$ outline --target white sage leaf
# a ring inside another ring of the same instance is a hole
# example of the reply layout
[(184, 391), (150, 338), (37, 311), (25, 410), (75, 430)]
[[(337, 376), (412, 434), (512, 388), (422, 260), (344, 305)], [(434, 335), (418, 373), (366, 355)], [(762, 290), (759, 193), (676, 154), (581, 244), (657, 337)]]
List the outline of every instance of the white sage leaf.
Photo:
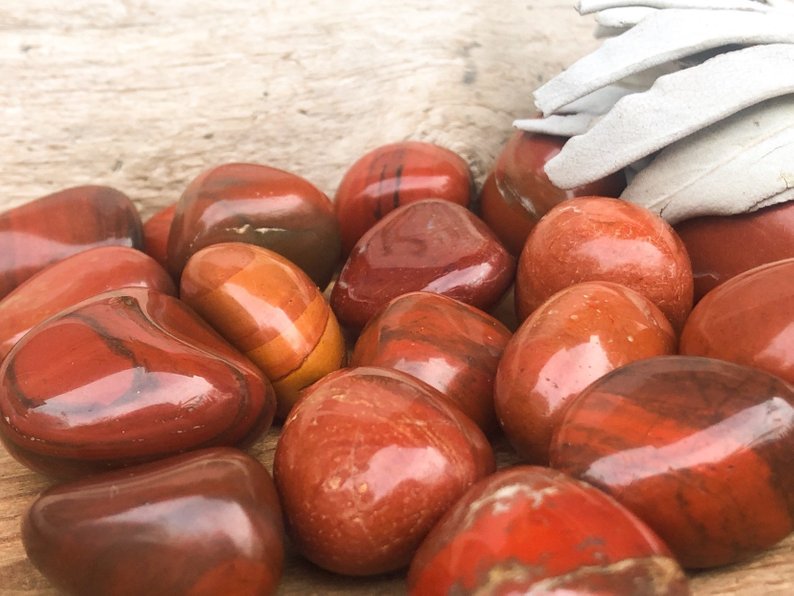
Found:
[(558, 115), (554, 115), (544, 118), (524, 119), (514, 120), (513, 126), (524, 131), (558, 136), (569, 137), (581, 134), (589, 130), (598, 116), (593, 114), (579, 113), (580, 114)]
[(683, 10), (662, 10), (650, 15), (636, 26), (617, 37), (606, 40), (597, 50), (577, 61), (562, 73), (539, 88), (534, 94), (535, 103), (544, 115), (554, 113), (560, 108), (600, 88), (643, 70), (722, 46), (782, 43), (794, 43), (794, 18), (776, 18), (774, 14), (733, 11)]
[(655, 13), (658, 9), (648, 7), (636, 6), (631, 6), (624, 8), (614, 8), (601, 11), (596, 14), (596, 22), (599, 26), (615, 30), (627, 29), (636, 25), (645, 18), (651, 14)]
[(594, 181), (618, 170), (736, 112), (765, 100), (794, 92), (794, 44), (773, 44), (755, 46), (721, 54), (699, 65), (660, 77), (648, 91), (625, 96), (587, 132), (569, 139), (560, 153), (546, 164), (545, 170), (554, 184), (563, 188), (571, 188)]
[(764, 11), (770, 9), (766, 2), (754, 0), (580, 0), (576, 7), (579, 13), (583, 15), (614, 8), (641, 6), (662, 9), (680, 8), (729, 10)]
[(758, 104), (685, 138), (663, 150), (655, 159), (635, 176), (624, 191), (622, 198), (646, 207), (673, 223), (701, 215), (729, 215), (755, 210), (791, 198), (794, 191), (794, 96), (788, 95)]
[(563, 107), (558, 112), (562, 114), (575, 113), (584, 113), (600, 115), (609, 111), (619, 99), (637, 91), (643, 91), (649, 88), (653, 81), (635, 81), (627, 80), (627, 81), (616, 84), (603, 87)]

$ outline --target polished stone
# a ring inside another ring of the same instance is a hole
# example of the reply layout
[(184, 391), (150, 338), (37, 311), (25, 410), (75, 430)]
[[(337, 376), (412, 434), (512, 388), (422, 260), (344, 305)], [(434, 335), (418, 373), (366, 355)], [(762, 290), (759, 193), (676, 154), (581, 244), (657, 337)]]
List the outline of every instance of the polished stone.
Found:
[(520, 256), (516, 276), (516, 310), (521, 321), (554, 293), (576, 283), (587, 281), (608, 281), (625, 285), (649, 298), (667, 317), (676, 331), (680, 331), (693, 304), (693, 282), (691, 265), (682, 241), (662, 218), (641, 207), (622, 200), (600, 197), (579, 197), (567, 201), (553, 208), (533, 229)]
[(251, 362), (242, 356), (180, 300), (152, 289), (129, 288), (98, 295), (37, 325), (17, 343), (0, 366), (0, 437), (10, 454), (36, 471), (55, 476), (74, 476), (152, 460), (201, 447), (248, 444), (270, 426), (275, 408), (275, 395), (269, 382)]
[(336, 192), (334, 202), (339, 222), (344, 254), (349, 254), (360, 237), (381, 218), (399, 206), (420, 200), (433, 198), (447, 200), (466, 207), (471, 204), (474, 190), (472, 176), (467, 163), (456, 153), (434, 144), (415, 141), (406, 141), (378, 147), (357, 160), (346, 172)]
[(712, 357), (755, 367), (777, 375), (794, 384), (794, 259), (787, 259), (753, 268), (729, 280), (705, 296), (693, 310), (683, 330), (679, 349), (682, 354)]
[(68, 189), (43, 197), (0, 214), (0, 299), (17, 286), (43, 268), (57, 261), (90, 248), (114, 245), (140, 248), (142, 244), (142, 232), (140, 218), (134, 205), (126, 195), (112, 188), (100, 186), (83, 186)]
[(318, 288), (305, 273), (290, 261), (274, 252), (253, 245), (241, 243), (222, 243), (207, 247), (194, 254), (187, 263), (181, 279), (181, 298), (194, 309), (231, 343), (252, 360), (272, 382), (277, 396), (277, 416), (283, 420), (298, 398), (298, 392), (344, 364), (346, 353), (345, 341), (333, 312)]
[(143, 223), (143, 250), (165, 268), (168, 269), (167, 252), (168, 241), (171, 225), (175, 215), (177, 204), (174, 203), (158, 211)]
[(745, 214), (729, 216), (709, 216), (690, 219), (675, 226), (676, 231), (685, 244), (692, 263), (694, 279), (695, 301), (699, 301), (707, 292), (742, 272), (763, 264), (794, 257), (794, 201), (784, 203)]
[(473, 422), (432, 387), (404, 373), (370, 366), (334, 372), (306, 390), (285, 423), (275, 453), (274, 476), (294, 543), (302, 555), (326, 570), (349, 575), (373, 575), (406, 567), (418, 545), (437, 520), (470, 485), (494, 470), (493, 452), (484, 435)]
[(682, 565), (693, 569), (725, 565), (753, 556), (786, 537), (794, 528), (794, 390), (782, 380), (763, 371), (713, 359), (669, 355), (629, 363), (590, 385), (570, 406), (551, 445), (551, 465), (606, 491), (643, 520), (664, 540)]
[(639, 520), (614, 500), (593, 487), (548, 468), (520, 466), (503, 470), (479, 482), (467, 491), (442, 518), (425, 540), (412, 561), (408, 577), (409, 595), (414, 596), (440, 596), (450, 594), (624, 594), (671, 596), (689, 594), (686, 577), (662, 541)]
[(487, 434), (493, 433), (497, 427), (493, 403), (493, 386), (496, 369), (505, 346), (511, 334), (502, 324), (482, 311), (448, 297), (426, 292), (414, 292), (395, 298), (369, 322), (357, 340), (351, 358), (351, 365), (385, 367), (403, 371), (433, 386), (453, 401)]
[(650, 300), (626, 287), (606, 282), (586, 282), (571, 286), (559, 292), (544, 303), (526, 320), (510, 340), (499, 364), (494, 393), (495, 405), (499, 420), (509, 441), (523, 459), (532, 463), (547, 465), (549, 444), (567, 406), (587, 386), (609, 372), (632, 361), (653, 356), (675, 353), (676, 336), (666, 318)]
[(412, 291), (428, 291), (448, 296), (484, 310), (496, 304), (512, 281), (515, 267), (515, 261), (484, 223), (466, 208), (448, 201), (433, 199), (407, 204), (393, 211), (376, 224), (359, 240), (344, 266), (332, 291), (331, 303), (341, 323), (352, 328), (361, 328), (381, 308), (393, 298)]
[(284, 556), (283, 531), (280, 509), (273, 482), (264, 466), (243, 452), (228, 448), (213, 448), (181, 455), (121, 471), (111, 472), (51, 488), (36, 499), (23, 518), (22, 540), (30, 560), (58, 589), (70, 594), (111, 594), (122, 596), (193, 594), (220, 594), (231, 596), (274, 593), (281, 575)]
[(232, 163), (207, 170), (190, 183), (179, 200), (172, 224), (167, 247), (168, 269), (177, 281), (189, 257), (202, 248), (219, 242), (245, 242), (273, 250), (300, 266), (319, 287), (325, 288), (337, 268), (341, 251), (338, 225), (333, 206), (328, 197), (308, 181), (294, 174), (264, 165)]

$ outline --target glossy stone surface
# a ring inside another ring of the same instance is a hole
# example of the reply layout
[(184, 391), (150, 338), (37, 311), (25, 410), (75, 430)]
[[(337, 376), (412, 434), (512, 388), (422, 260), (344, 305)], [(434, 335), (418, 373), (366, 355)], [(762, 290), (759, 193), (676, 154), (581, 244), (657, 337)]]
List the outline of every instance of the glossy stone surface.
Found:
[(400, 371), (370, 367), (361, 367), (332, 373), (306, 390), (285, 423), (275, 453), (274, 476), (294, 543), (303, 556), (329, 571), (350, 575), (370, 575), (396, 570), (408, 564), (418, 545), (437, 520), (470, 485), (494, 470), (492, 450), (478, 427), (435, 389)]
[(253, 245), (240, 243), (224, 243), (210, 246), (193, 255), (184, 269), (181, 281), (181, 297), (231, 343), (246, 355), (262, 370), (272, 383), (277, 395), (277, 416), (283, 420), (296, 401), (300, 390), (344, 365), (346, 351), (345, 342), (333, 312), (315, 284), (294, 264), (276, 253)]
[(549, 444), (567, 405), (592, 382), (618, 367), (638, 359), (674, 353), (676, 348), (676, 336), (666, 318), (650, 300), (626, 287), (606, 282), (587, 282), (571, 286), (559, 292), (540, 306), (522, 325), (509, 341), (499, 365), (494, 392), (495, 407), (506, 436), (521, 457), (530, 462), (547, 465)]
[(705, 296), (693, 310), (682, 332), (679, 350), (682, 354), (713, 357), (755, 367), (777, 375), (794, 384), (794, 258), (757, 267), (732, 278)]
[(568, 201), (552, 209), (532, 231), (521, 254), (516, 275), (516, 308), (519, 318), (523, 320), (544, 301), (558, 291), (575, 283), (587, 281), (608, 281), (622, 284), (646, 296), (660, 308), (678, 333), (693, 304), (693, 282), (691, 265), (683, 243), (663, 219), (643, 208), (622, 200), (600, 197), (579, 197)]
[(22, 540), (30, 560), (61, 591), (71, 594), (112, 594), (120, 596), (195, 594), (249, 595), (274, 593), (281, 574), (284, 555), (282, 523), (277, 495), (268, 471), (254, 458), (232, 448), (211, 448), (58, 486), (45, 491), (30, 507), (22, 522)]
[(49, 264), (90, 248), (114, 245), (140, 248), (142, 243), (141, 220), (134, 205), (126, 195), (112, 188), (99, 186), (83, 186), (68, 189), (43, 197), (0, 214), (0, 299), (21, 283)]
[(175, 215), (177, 204), (173, 203), (155, 213), (147, 220), (143, 224), (143, 250), (154, 259), (162, 266), (167, 269), (168, 265), (167, 256), (167, 251), (168, 241), (171, 225)]
[(333, 206), (328, 197), (306, 180), (292, 173), (262, 165), (233, 163), (219, 166), (204, 172), (191, 182), (179, 199), (172, 225), (167, 248), (169, 271), (177, 281), (189, 257), (202, 248), (219, 242), (244, 242), (268, 248), (286, 257), (304, 270), (320, 288), (325, 288), (337, 268), (341, 250), (338, 225)]
[(689, 595), (686, 578), (662, 541), (637, 518), (611, 498), (591, 486), (548, 468), (520, 466), (503, 470), (477, 483), (449, 510), (424, 541), (412, 562), (408, 577), (409, 594), (416, 596), (459, 594), (599, 594)]
[(530, 231), (542, 216), (557, 204), (574, 197), (593, 195), (611, 197), (618, 197), (625, 187), (625, 177), (620, 172), (586, 185), (567, 190), (556, 187), (548, 178), (544, 170), (545, 164), (559, 153), (568, 138), (520, 131), (516, 131), (510, 138), (497, 159), (493, 171), (484, 184), (480, 199), (482, 218), (498, 236), (512, 254), (519, 255)]
[(738, 274), (763, 264), (794, 257), (794, 202), (788, 202), (741, 215), (700, 217), (684, 221), (674, 227), (685, 244), (692, 263), (694, 279), (695, 301), (699, 301), (708, 291)]
[(269, 427), (275, 410), (275, 395), (269, 382), (253, 364), (231, 347), (191, 310), (174, 297), (152, 290), (130, 288), (98, 295), (38, 325), (18, 342), (0, 366), (0, 438), (11, 455), (36, 471), (56, 476), (73, 476), (143, 462), (202, 447), (247, 444)]
[(447, 149), (430, 143), (414, 141), (405, 141), (378, 147), (357, 160), (346, 172), (337, 190), (334, 201), (340, 229), (344, 254), (349, 254), (360, 237), (381, 218), (399, 206), (420, 200), (433, 198), (447, 200), (466, 207), (470, 205), (474, 191), (472, 176), (467, 163), (457, 154)]
[(24, 282), (0, 301), (0, 362), (20, 338), (38, 323), (83, 300), (104, 292), (129, 287), (144, 287), (175, 295), (176, 289), (170, 277), (163, 268), (147, 255), (135, 249), (117, 246), (110, 246), (87, 250), (52, 264)]
[(412, 291), (428, 291), (448, 296), (484, 310), (496, 304), (513, 279), (515, 261), (484, 223), (464, 207), (447, 201), (434, 199), (411, 203), (395, 210), (378, 222), (359, 240), (344, 266), (331, 294), (331, 303), (341, 323), (349, 327), (360, 328), (381, 308), (393, 298)]
[(729, 564), (754, 555), (784, 538), (794, 529), (794, 392), (785, 382), (762, 371), (714, 359), (672, 356), (636, 361), (614, 371), (588, 387), (570, 406), (551, 446), (551, 464), (611, 494), (658, 533), (684, 567), (703, 568)]
[(455, 403), (486, 433), (492, 433), (497, 427), (493, 403), (493, 387), (496, 368), (505, 346), (511, 334), (502, 324), (482, 311), (448, 297), (426, 292), (414, 292), (395, 298), (368, 323), (356, 342), (351, 359), (352, 366), (374, 366), (391, 368), (405, 372), (433, 386)]

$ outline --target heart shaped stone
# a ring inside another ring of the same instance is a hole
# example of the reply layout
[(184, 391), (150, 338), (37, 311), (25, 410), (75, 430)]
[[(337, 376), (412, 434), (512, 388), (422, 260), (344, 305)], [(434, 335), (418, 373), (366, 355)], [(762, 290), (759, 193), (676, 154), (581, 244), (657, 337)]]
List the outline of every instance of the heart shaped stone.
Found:
[(36, 471), (57, 476), (78, 475), (151, 460), (202, 447), (247, 444), (269, 427), (275, 411), (275, 397), (271, 384), (251, 362), (244, 358), (183, 303), (173, 297), (153, 290), (130, 288), (96, 296), (38, 325), (19, 341), (0, 366), (0, 437), (11, 454)]

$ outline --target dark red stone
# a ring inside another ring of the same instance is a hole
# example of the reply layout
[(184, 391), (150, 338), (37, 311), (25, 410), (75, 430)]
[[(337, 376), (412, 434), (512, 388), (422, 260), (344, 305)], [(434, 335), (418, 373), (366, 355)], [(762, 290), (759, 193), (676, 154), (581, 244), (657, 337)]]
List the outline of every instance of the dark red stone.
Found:
[(648, 524), (664, 540), (684, 567), (701, 568), (725, 565), (752, 556), (786, 537), (794, 529), (794, 392), (785, 382), (760, 370), (712, 359), (668, 355), (629, 363), (590, 385), (570, 406), (551, 445), (551, 465), (606, 491)]
[(493, 403), (493, 383), (500, 357), (511, 334), (502, 324), (482, 311), (448, 297), (426, 292), (416, 292), (403, 295), (393, 300), (369, 322), (356, 342), (351, 361), (354, 366), (374, 366), (391, 368), (405, 372), (433, 386), (455, 403), (486, 433), (492, 433), (497, 427)]
[(52, 264), (24, 282), (0, 301), (0, 362), (19, 339), (38, 323), (81, 301), (106, 291), (115, 290), (127, 287), (144, 287), (175, 295), (176, 291), (173, 281), (163, 268), (147, 255), (135, 249), (117, 246), (110, 246), (87, 250)]
[(114, 245), (140, 248), (142, 243), (141, 220), (134, 205), (126, 195), (112, 188), (99, 186), (84, 186), (67, 189), (44, 197), (0, 214), (0, 299), (21, 283), (49, 264), (90, 248)]
[(171, 226), (175, 215), (177, 204), (175, 203), (158, 211), (149, 218), (143, 225), (143, 250), (160, 264), (163, 268), (168, 268), (167, 255), (168, 240)]
[(544, 303), (528, 318), (510, 340), (499, 364), (494, 393), (496, 412), (507, 437), (518, 453), (529, 462), (547, 465), (550, 440), (561, 419), (567, 405), (592, 382), (618, 367), (638, 359), (674, 353), (676, 348), (676, 336), (666, 318), (650, 300), (626, 287), (606, 282), (587, 282), (571, 286), (559, 292)]
[(700, 301), (689, 317), (682, 333), (679, 347), (681, 354), (713, 357), (755, 367), (777, 375), (794, 384), (794, 258), (760, 266), (734, 277), (713, 290)]
[(691, 219), (676, 225), (675, 229), (685, 244), (692, 263), (694, 279), (695, 302), (699, 301), (708, 291), (743, 272), (763, 264), (794, 257), (794, 202), (787, 202), (750, 213), (730, 216), (710, 216)]
[(494, 470), (493, 453), (483, 434), (473, 422), (432, 387), (402, 372), (372, 367), (361, 367), (334, 372), (307, 389), (286, 420), (275, 453), (274, 476), (291, 533), (298, 550), (307, 558), (325, 569), (348, 575), (371, 575), (395, 570), (407, 565), (419, 544), (436, 521), (470, 485)]
[(152, 290), (130, 288), (98, 295), (36, 326), (17, 343), (0, 366), (0, 438), (13, 456), (36, 471), (56, 476), (71, 476), (135, 464), (202, 447), (247, 444), (270, 426), (276, 406), (273, 388), (252, 363), (239, 354), (182, 302), (171, 296)]
[(172, 224), (167, 247), (168, 269), (176, 281), (189, 257), (203, 247), (222, 242), (246, 242), (272, 250), (287, 258), (303, 269), (321, 289), (327, 286), (338, 265), (341, 250), (338, 225), (333, 206), (328, 197), (306, 180), (294, 174), (263, 165), (233, 163), (222, 165), (206, 171), (191, 182), (180, 198)]
[(408, 577), (409, 594), (413, 596), (439, 596), (451, 594), (597, 594), (689, 595), (686, 577), (662, 541), (637, 518), (614, 500), (593, 487), (548, 468), (520, 466), (498, 472), (472, 486), (444, 516), (424, 541), (412, 562)]
[(433, 198), (447, 200), (468, 208), (472, 200), (473, 183), (468, 164), (456, 153), (431, 143), (412, 141), (406, 141), (379, 147), (363, 156), (351, 166), (340, 183), (334, 201), (339, 222), (344, 254), (348, 255), (360, 237), (381, 218), (399, 206), (420, 200)]
[(444, 200), (432, 199), (408, 204), (393, 211), (368, 230), (356, 245), (344, 266), (331, 295), (331, 303), (340, 321), (349, 327), (360, 328), (381, 308), (393, 298), (412, 291), (428, 291), (448, 296), (484, 310), (496, 304), (512, 281), (515, 261), (484, 223), (464, 207)]
[(236, 595), (273, 594), (281, 575), (284, 553), (282, 523), (277, 495), (267, 470), (254, 458), (231, 448), (212, 448), (97, 476), (48, 489), (34, 502), (23, 519), (22, 540), (30, 560), (59, 589), (70, 594), (111, 594), (122, 596), (192, 594)]
[(622, 284), (649, 298), (668, 318), (676, 332), (680, 331), (693, 304), (693, 281), (690, 261), (681, 240), (663, 219), (644, 208), (622, 200), (602, 197), (577, 197), (554, 207), (532, 230), (521, 254), (516, 275), (516, 310), (521, 321), (553, 294), (575, 283), (590, 281), (607, 281)]
[(542, 216), (557, 204), (574, 197), (592, 195), (610, 197), (618, 197), (625, 187), (625, 176), (620, 172), (586, 185), (567, 190), (556, 187), (548, 178), (544, 170), (545, 164), (559, 153), (568, 138), (520, 131), (516, 131), (510, 138), (497, 159), (493, 172), (486, 180), (480, 198), (482, 218), (490, 226), (512, 254), (519, 255), (530, 231)]

